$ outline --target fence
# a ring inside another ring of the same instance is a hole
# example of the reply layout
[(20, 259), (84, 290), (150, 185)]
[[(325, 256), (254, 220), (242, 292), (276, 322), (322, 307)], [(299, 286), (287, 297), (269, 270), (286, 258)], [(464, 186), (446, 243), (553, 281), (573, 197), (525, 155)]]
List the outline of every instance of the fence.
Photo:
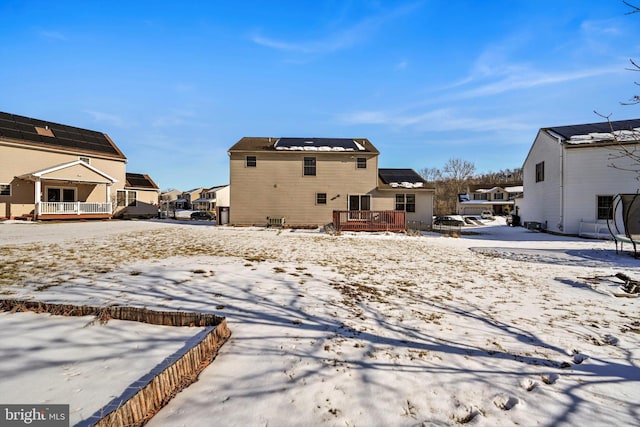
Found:
[(91, 416), (76, 425), (81, 427), (96, 426), (100, 427), (127, 426), (142, 426), (147, 422), (180, 391), (196, 381), (199, 375), (215, 358), (220, 347), (224, 344), (231, 334), (227, 326), (225, 318), (209, 314), (189, 312), (168, 312), (148, 310), (144, 308), (113, 306), (108, 307), (80, 306), (8, 299), (0, 300), (0, 311), (18, 312), (25, 311), (70, 316), (81, 316), (94, 315), (100, 321), (114, 319), (134, 321), (167, 326), (205, 326), (205, 330), (191, 347), (166, 359), (168, 363), (163, 363), (155, 368), (151, 375), (145, 376)]
[(404, 211), (366, 211), (362, 210), (356, 211), (333, 211), (333, 224), (337, 231), (406, 231), (406, 215)]

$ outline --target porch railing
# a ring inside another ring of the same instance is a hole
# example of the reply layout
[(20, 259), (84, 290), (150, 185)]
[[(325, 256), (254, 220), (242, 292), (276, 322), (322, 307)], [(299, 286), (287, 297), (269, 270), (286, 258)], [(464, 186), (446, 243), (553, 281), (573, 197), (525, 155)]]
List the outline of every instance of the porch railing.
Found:
[(333, 211), (333, 224), (337, 231), (406, 231), (406, 213), (403, 211)]
[(87, 214), (112, 214), (112, 203), (106, 202), (102, 203), (98, 202), (40, 202), (38, 206), (38, 213), (41, 215), (65, 215), (74, 214), (78, 215)]

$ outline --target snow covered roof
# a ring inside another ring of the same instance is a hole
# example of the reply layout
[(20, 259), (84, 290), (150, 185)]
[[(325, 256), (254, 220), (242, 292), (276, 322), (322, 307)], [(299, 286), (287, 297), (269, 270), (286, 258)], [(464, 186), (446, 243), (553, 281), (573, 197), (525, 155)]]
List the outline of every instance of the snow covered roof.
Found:
[(471, 192), (480, 193), (491, 193), (504, 192), (511, 193), (522, 192), (523, 190), (523, 186), (512, 186), (508, 187), (493, 187), (488, 189), (482, 188), (477, 189)]
[(378, 172), (379, 178), (382, 184), (386, 184), (392, 188), (409, 188), (413, 189), (422, 188), (427, 188), (427, 182), (416, 172), (412, 169), (401, 169), (379, 168)]
[(261, 137), (244, 137), (228, 150), (229, 152), (246, 151), (274, 151), (291, 152), (310, 151), (333, 152), (337, 153), (346, 152), (380, 153), (367, 138), (322, 138), (312, 137), (308, 138), (286, 137), (277, 138)]
[(640, 140), (640, 119), (627, 120), (604, 122), (556, 127), (542, 128), (548, 133), (555, 138), (572, 145), (588, 144), (592, 143), (614, 141), (631, 141)]
[(279, 150), (306, 151), (366, 151), (365, 147), (363, 146), (364, 140), (362, 144), (354, 139), (340, 138), (279, 138), (274, 144), (274, 149)]

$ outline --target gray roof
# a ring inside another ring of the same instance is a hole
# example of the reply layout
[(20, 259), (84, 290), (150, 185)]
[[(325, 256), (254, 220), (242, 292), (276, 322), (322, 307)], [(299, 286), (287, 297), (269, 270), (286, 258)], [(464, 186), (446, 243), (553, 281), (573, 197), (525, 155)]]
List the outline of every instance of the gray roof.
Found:
[(0, 112), (0, 138), (23, 145), (27, 145), (69, 150), (80, 153), (103, 155), (123, 159), (127, 159), (124, 155), (106, 134), (99, 132), (22, 116)]

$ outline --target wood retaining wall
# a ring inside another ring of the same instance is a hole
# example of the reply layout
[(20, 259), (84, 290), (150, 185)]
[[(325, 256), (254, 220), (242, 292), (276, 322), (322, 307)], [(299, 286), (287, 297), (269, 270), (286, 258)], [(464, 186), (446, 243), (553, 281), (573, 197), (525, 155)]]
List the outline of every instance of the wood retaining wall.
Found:
[(97, 321), (106, 322), (111, 319), (135, 321), (157, 325), (182, 327), (187, 326), (206, 327), (205, 331), (190, 342), (189, 347), (167, 359), (153, 370), (150, 375), (145, 376), (129, 388), (120, 396), (110, 402), (88, 419), (80, 422), (77, 426), (96, 426), (100, 427), (127, 426), (142, 426), (148, 421), (179, 392), (197, 380), (200, 374), (215, 358), (219, 349), (231, 335), (225, 318), (211, 314), (190, 312), (169, 312), (149, 310), (144, 308), (116, 306), (99, 307), (91, 306), (81, 306), (9, 299), (1, 299), (0, 304), (0, 311), (48, 313), (56, 315), (73, 316), (95, 316)]

